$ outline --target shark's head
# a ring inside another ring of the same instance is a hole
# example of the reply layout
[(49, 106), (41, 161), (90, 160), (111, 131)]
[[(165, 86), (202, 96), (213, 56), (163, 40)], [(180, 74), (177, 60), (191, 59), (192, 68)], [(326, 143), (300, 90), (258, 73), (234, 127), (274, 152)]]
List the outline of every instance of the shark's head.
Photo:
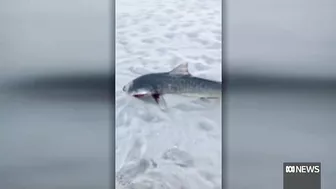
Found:
[(162, 94), (162, 90), (163, 86), (162, 76), (168, 77), (167, 76), (168, 74), (171, 78), (172, 77), (191, 76), (188, 70), (188, 63), (184, 63), (179, 65), (169, 72), (160, 73), (148, 74), (139, 77), (135, 79), (123, 87), (123, 91), (135, 97), (141, 97)]
[(132, 81), (123, 87), (123, 91), (135, 97), (141, 97), (148, 96), (152, 95), (152, 87), (145, 83), (139, 82), (136, 80), (134, 80)]

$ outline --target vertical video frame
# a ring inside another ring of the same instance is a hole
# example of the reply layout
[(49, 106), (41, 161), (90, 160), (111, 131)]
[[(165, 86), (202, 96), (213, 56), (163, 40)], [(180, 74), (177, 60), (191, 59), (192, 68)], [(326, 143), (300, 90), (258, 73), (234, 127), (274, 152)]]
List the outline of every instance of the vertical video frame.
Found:
[(121, 0), (116, 0), (115, 5), (115, 75), (116, 79), (115, 92), (116, 101), (115, 114), (115, 135), (116, 149), (115, 180), (116, 188), (184, 188), (197, 189), (212, 188), (217, 189), (222, 188), (222, 27), (222, 0), (203, 1), (197, 0), (168, 1), (146, 0), (139, 1)]

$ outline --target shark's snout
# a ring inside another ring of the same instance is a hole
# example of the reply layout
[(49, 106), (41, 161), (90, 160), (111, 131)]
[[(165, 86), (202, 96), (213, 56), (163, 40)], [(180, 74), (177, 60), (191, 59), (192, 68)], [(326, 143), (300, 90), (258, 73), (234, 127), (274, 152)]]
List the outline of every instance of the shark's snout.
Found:
[(130, 88), (133, 84), (133, 82), (131, 82), (129, 83), (122, 88), (123, 91), (125, 92), (129, 92)]
[(127, 91), (127, 86), (126, 85), (121, 89), (125, 92)]

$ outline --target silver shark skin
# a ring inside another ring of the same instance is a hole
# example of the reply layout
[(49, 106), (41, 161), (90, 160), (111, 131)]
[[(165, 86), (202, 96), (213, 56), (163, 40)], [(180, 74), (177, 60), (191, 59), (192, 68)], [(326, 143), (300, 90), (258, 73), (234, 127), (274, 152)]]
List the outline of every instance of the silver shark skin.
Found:
[(141, 76), (135, 79), (125, 86), (124, 86), (122, 90), (135, 97), (152, 96), (159, 105), (163, 108), (165, 108), (165, 102), (162, 95), (167, 94), (175, 94), (195, 97), (204, 98), (221, 98), (222, 88), (222, 82), (214, 81), (193, 76), (189, 73), (188, 68), (188, 64), (186, 63), (178, 66), (169, 72), (158, 73), (154, 73)]

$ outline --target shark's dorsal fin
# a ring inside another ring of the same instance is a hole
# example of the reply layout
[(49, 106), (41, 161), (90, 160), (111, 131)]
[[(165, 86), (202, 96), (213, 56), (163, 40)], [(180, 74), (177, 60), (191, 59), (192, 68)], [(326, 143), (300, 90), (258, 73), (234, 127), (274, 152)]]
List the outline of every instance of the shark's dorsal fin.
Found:
[(174, 75), (190, 75), (188, 68), (188, 63), (184, 63), (179, 65), (169, 72), (169, 74)]

